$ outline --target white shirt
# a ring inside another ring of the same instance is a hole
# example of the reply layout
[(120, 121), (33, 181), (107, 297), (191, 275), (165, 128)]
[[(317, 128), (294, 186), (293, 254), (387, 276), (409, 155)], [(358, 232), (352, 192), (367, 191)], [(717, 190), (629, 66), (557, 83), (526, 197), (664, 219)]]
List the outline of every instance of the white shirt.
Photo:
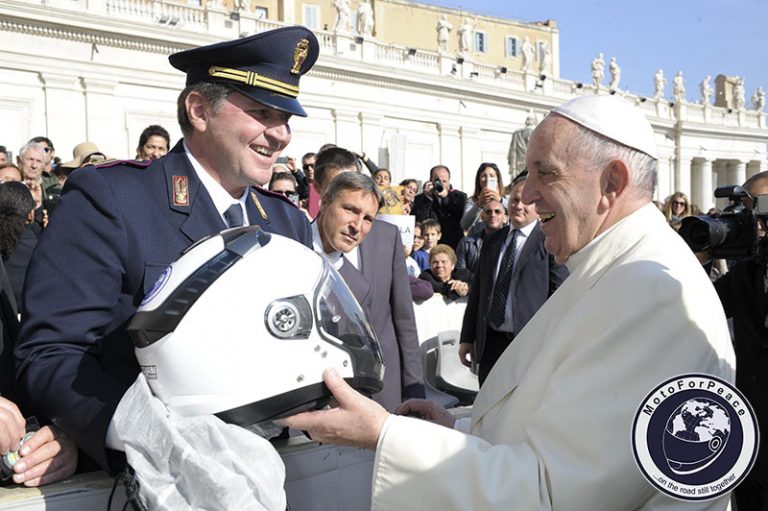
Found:
[(361, 271), (361, 266), (360, 262), (358, 246), (353, 247), (349, 252), (343, 253), (339, 251), (335, 251), (330, 253), (325, 252), (319, 230), (317, 219), (311, 223), (311, 227), (313, 240), (313, 248), (315, 252), (322, 255), (327, 258), (337, 271), (341, 268), (345, 259), (359, 271)]
[(206, 190), (219, 214), (226, 225), (228, 224), (224, 214), (231, 205), (238, 204), (242, 207), (244, 226), (250, 225), (245, 203), (248, 197), (249, 187), (245, 187), (243, 194), (239, 199), (235, 199), (217, 182), (213, 178), (202, 166), (191, 153), (185, 142), (182, 143), (186, 154), (198, 178)]
[[(517, 230), (517, 237), (516, 242), (513, 268), (516, 266), (522, 252), (524, 246), (538, 222), (538, 219), (521, 228), (517, 229), (510, 224), (508, 233), (505, 241), (501, 248), (497, 262), (494, 277), (494, 288), (497, 279), (504, 253), (512, 239), (513, 232)], [(507, 292), (507, 296), (505, 304), (505, 316), (504, 323), (499, 327), (499, 331), (515, 333), (513, 325), (512, 300), (512, 286)], [(493, 297), (494, 289), (491, 292)]]

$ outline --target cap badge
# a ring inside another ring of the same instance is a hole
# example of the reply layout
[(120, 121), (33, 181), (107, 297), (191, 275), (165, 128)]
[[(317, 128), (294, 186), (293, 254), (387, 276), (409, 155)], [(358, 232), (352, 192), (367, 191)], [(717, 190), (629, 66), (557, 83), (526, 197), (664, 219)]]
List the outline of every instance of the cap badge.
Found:
[(308, 55), (309, 45), (308, 39), (304, 38), (299, 41), (293, 53), (294, 64), (290, 72), (297, 75), (300, 74), (300, 68), (303, 63), (306, 59)]

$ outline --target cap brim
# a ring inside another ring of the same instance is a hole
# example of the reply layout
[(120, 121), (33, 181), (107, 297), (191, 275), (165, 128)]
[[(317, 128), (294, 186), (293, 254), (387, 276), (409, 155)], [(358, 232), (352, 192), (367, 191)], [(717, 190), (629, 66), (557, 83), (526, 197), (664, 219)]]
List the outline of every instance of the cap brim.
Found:
[(277, 110), (301, 117), (307, 117), (307, 114), (297, 99), (285, 96), (263, 89), (247, 86), (241, 86), (235, 83), (227, 83), (226, 85), (236, 91), (253, 100)]

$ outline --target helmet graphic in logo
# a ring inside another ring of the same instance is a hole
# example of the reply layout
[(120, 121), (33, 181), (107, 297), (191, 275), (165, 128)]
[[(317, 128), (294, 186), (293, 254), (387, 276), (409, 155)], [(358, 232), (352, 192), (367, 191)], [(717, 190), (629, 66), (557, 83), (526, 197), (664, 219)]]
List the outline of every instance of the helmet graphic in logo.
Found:
[(704, 397), (700, 397), (684, 402), (674, 411), (667, 422), (664, 434), (663, 447), (668, 466), (676, 474), (680, 475), (696, 473), (706, 468), (719, 457), (728, 441), (731, 429), (730, 419), (727, 412), (717, 403)]

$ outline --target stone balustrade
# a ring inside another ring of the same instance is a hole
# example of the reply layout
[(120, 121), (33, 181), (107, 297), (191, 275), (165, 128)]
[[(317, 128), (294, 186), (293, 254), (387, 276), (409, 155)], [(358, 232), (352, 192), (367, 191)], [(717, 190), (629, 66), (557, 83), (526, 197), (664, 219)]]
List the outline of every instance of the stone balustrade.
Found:
[[(540, 76), (491, 65), (477, 63), (454, 54), (439, 53), (382, 42), (370, 37), (360, 37), (355, 34), (317, 31), (322, 55), (362, 62), (369, 65), (405, 69), (413, 73), (445, 76), (509, 90), (547, 96), (561, 100), (567, 100), (577, 95), (597, 93), (593, 85), (579, 83), (569, 80)], [(181, 32), (206, 33), (223, 39), (256, 33), (287, 25), (283, 22), (261, 19), (253, 12), (245, 10), (229, 13), (215, 0), (202, 7), (177, 2), (153, 0), (45, 0), (48, 7), (105, 15), (111, 19), (138, 24), (158, 25)], [(676, 105), (667, 98), (658, 99), (637, 95), (627, 91), (618, 91), (621, 95), (634, 102), (651, 118), (673, 121), (681, 121), (728, 127), (765, 128), (764, 113), (751, 110), (735, 110), (686, 102)], [(39, 4), (39, 0), (25, 0), (31, 4)], [(608, 93), (604, 87), (599, 93)]]

